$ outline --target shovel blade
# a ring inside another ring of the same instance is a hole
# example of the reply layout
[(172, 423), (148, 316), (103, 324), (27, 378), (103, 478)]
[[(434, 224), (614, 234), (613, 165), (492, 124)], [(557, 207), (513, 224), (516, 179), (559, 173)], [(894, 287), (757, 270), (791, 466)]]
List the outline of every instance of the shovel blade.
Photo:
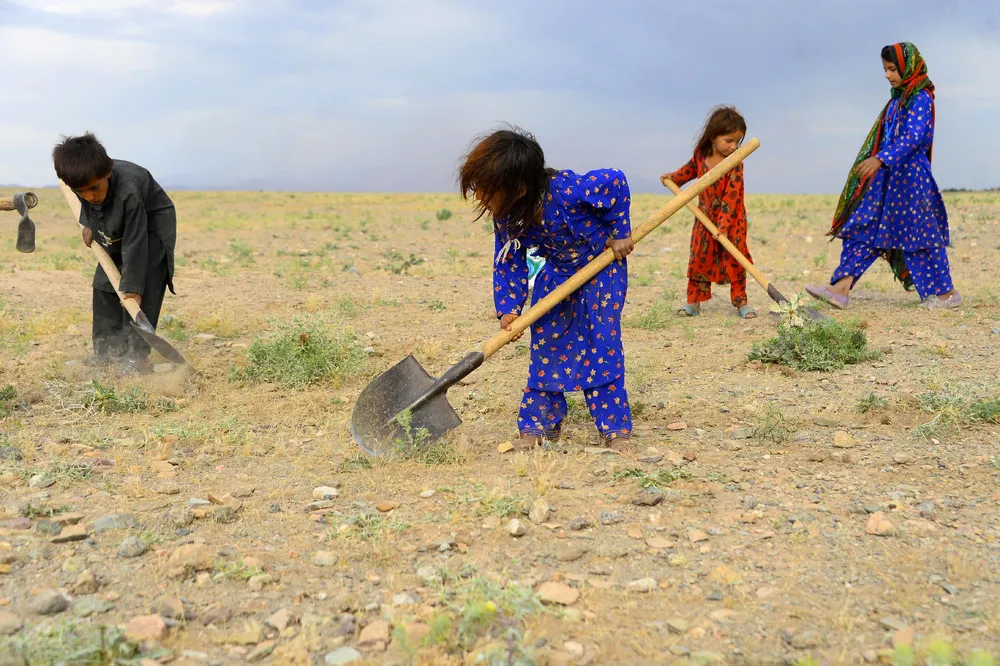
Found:
[(168, 342), (156, 334), (155, 330), (144, 313), (140, 310), (135, 322), (130, 322), (131, 326), (143, 340), (170, 362), (179, 365), (183, 365), (187, 363), (186, 359)]
[(390, 452), (397, 447), (405, 449), (427, 444), (437, 439), (463, 422), (448, 401), (444, 391), (423, 402), (409, 413), (409, 424), (404, 426), (397, 417), (428, 391), (435, 381), (413, 356), (409, 355), (368, 384), (358, 397), (351, 419), (351, 432), (357, 444), (370, 455), (380, 456)]

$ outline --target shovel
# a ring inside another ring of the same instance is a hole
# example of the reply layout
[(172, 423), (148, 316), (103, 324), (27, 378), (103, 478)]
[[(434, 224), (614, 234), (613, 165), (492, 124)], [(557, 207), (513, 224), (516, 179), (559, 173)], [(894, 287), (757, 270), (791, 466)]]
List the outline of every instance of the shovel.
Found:
[[(471, 352), (436, 379), (430, 376), (411, 354), (372, 381), (359, 395), (351, 418), (351, 432), (358, 445), (370, 455), (383, 455), (399, 442), (410, 447), (429, 444), (463, 422), (446, 398), (447, 390), (479, 367), (486, 360), (564, 299), (614, 261), (614, 253), (607, 249), (562, 284), (514, 320), (509, 331), (503, 330), (485, 342), (479, 350)], [(675, 197), (662, 208), (632, 230), (632, 240), (638, 242), (759, 147), (759, 139), (753, 138), (709, 171), (684, 192)]]
[[(737, 261), (766, 291), (771, 299), (780, 304), (787, 303), (788, 299), (777, 290), (765, 277), (732, 243), (697, 205), (690, 199), (686, 205), (694, 214), (696, 218), (709, 232)], [(797, 311), (804, 317), (811, 320), (829, 320), (829, 317), (810, 307), (800, 306)], [(663, 178), (662, 183), (676, 195), (681, 195), (682, 189), (669, 179)]]
[(8, 211), (15, 210), (21, 214), (21, 219), (18, 225), (16, 248), (19, 252), (26, 253), (35, 252), (35, 225), (28, 215), (28, 210), (38, 205), (38, 197), (32, 192), (22, 192), (9, 197), (0, 199), (0, 210)]
[[(113, 260), (103, 247), (96, 240), (91, 243), (90, 248), (96, 256), (117, 294), (122, 305), (129, 313), (134, 321), (129, 323), (142, 339), (169, 361), (178, 365), (185, 365), (187, 361), (169, 342), (157, 335), (155, 330), (148, 318), (133, 299), (125, 299), (123, 293), (118, 289), (121, 279), (120, 273)], [(65, 183), (59, 180), (60, 188), (75, 218), (79, 222), (81, 210), (81, 205), (77, 196)]]

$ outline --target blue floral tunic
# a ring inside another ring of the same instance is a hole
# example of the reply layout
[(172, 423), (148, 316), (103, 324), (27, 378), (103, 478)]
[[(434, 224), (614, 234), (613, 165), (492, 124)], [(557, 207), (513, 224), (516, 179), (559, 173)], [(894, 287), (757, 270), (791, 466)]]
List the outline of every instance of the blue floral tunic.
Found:
[[(545, 200), (541, 222), (528, 228), (519, 239), (509, 239), (503, 221), (495, 222), (494, 298), (497, 315), (520, 314), (528, 293), (527, 249), (534, 247), (537, 255), (545, 260), (532, 288), (532, 305), (544, 297), (604, 250), (607, 238), (623, 238), (630, 235), (630, 194), (625, 175), (617, 169), (600, 169), (580, 175), (568, 170), (553, 173)], [(624, 363), (620, 323), (627, 290), (627, 264), (624, 260), (614, 262), (539, 319), (532, 327), (528, 388), (554, 392), (577, 391), (610, 384), (624, 375)]]

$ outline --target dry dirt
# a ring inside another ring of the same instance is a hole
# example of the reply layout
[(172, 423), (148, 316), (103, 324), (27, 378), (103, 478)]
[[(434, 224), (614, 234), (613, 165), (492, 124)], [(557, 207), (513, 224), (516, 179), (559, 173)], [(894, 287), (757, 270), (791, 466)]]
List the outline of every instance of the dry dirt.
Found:
[[(465, 422), (424, 460), (370, 460), (353, 444), (348, 425), (355, 398), (367, 382), (410, 352), (434, 375), (495, 332), (490, 284), (492, 235), (455, 196), (178, 192), (177, 295), (167, 295), (162, 328), (195, 368), (130, 380), (74, 363), (89, 353), (91, 259), (57, 191), (39, 191), (37, 252), (15, 253), (13, 213), (0, 219), (0, 381), (17, 392), (0, 424), (0, 627), (34, 664), (64, 659), (90, 627), (126, 625), (151, 657), (177, 664), (324, 664), (362, 654), (362, 663), (504, 664), (851, 663), (887, 659), (892, 647), (946, 638), (959, 653), (1000, 649), (1000, 452), (997, 425), (951, 418), (947, 400), (997, 399), (1000, 314), (996, 279), (1000, 194), (948, 194), (954, 246), (949, 253), (964, 309), (923, 312), (880, 262), (858, 287), (850, 311), (830, 315), (865, 326), (871, 347), (884, 350), (882, 359), (828, 373), (806, 373), (746, 361), (751, 345), (776, 334), (773, 319), (738, 320), (723, 287), (698, 318), (680, 319), (691, 215), (682, 212), (644, 241), (630, 260), (630, 285), (623, 332), (638, 454), (625, 456), (596, 453), (585, 410), (574, 402), (567, 437), (555, 447), (529, 455), (498, 452), (514, 435), (514, 418), (526, 371), (527, 338), (507, 347), (448, 395)], [(760, 269), (788, 296), (829, 275), (841, 245), (824, 237), (834, 197), (750, 196), (750, 248)], [(366, 352), (364, 368), (350, 377), (297, 389), (229, 381), (255, 339), (297, 316), (358, 337)], [(121, 396), (137, 386), (150, 405), (137, 413), (107, 414), (88, 404), (95, 379)], [(643, 218), (667, 199), (644, 194), (633, 202), (633, 221)], [(309, 510), (319, 486), (337, 486), (339, 496)], [(750, 301), (766, 316), (767, 294), (751, 282)], [(642, 481), (659, 480), (663, 498), (640, 492)], [(511, 537), (512, 518), (526, 534)]]

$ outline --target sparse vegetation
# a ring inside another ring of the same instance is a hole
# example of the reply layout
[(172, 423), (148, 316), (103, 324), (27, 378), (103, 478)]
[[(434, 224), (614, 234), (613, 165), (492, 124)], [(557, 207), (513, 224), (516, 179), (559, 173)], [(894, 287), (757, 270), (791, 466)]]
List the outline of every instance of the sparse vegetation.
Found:
[(795, 430), (787, 421), (781, 409), (773, 402), (768, 402), (764, 408), (752, 430), (752, 437), (760, 444), (780, 444), (788, 440)]
[(612, 483), (625, 479), (635, 479), (638, 483), (639, 487), (643, 489), (652, 488), (663, 488), (678, 480), (691, 478), (691, 474), (684, 469), (676, 468), (660, 468), (651, 472), (638, 468), (632, 468), (617, 470), (612, 476)]
[(805, 321), (800, 327), (783, 322), (779, 324), (777, 337), (761, 342), (754, 343), (748, 355), (748, 360), (785, 365), (801, 371), (814, 371), (829, 372), (846, 366), (882, 358), (879, 351), (868, 349), (866, 333), (857, 326), (850, 327), (835, 321)]

